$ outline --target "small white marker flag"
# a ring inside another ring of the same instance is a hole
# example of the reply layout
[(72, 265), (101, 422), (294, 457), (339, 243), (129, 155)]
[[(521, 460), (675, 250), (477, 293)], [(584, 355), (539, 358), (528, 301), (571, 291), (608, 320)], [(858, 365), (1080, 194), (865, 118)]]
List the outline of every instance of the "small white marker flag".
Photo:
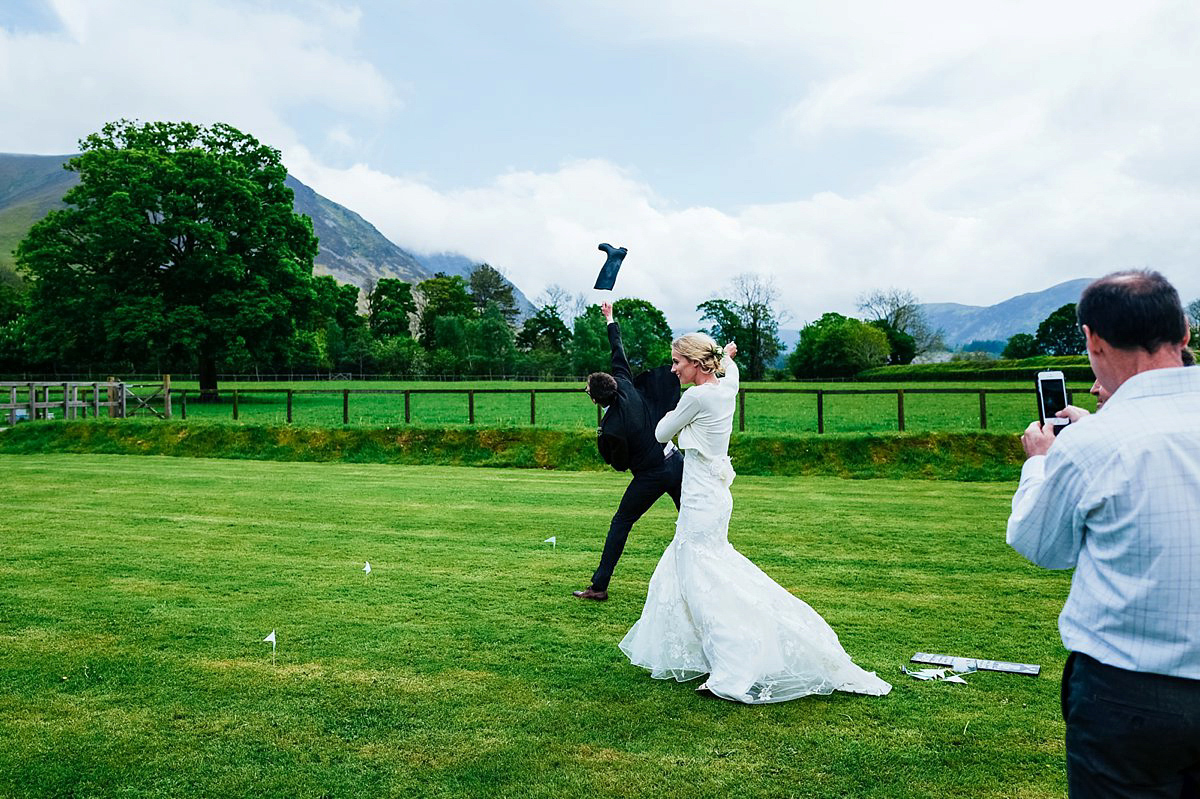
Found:
[(363, 571), (368, 575), (370, 574), (372, 570), (369, 562), (365, 562), (365, 564), (363, 568)]
[(276, 631), (272, 630), (270, 634), (263, 639), (263, 642), (270, 642), (274, 650), (276, 643)]
[(552, 544), (556, 550), (556, 536), (552, 536), (546, 539), (545, 539), (543, 543), (552, 543)]

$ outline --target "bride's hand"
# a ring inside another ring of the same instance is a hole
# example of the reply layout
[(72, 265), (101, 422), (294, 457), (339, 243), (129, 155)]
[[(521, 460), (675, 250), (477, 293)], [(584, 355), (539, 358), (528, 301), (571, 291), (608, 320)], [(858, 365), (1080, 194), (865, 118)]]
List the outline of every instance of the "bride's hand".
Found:
[(737, 346), (735, 342), (731, 341), (725, 345), (724, 350), (728, 357), (733, 358), (736, 356), (738, 350)]

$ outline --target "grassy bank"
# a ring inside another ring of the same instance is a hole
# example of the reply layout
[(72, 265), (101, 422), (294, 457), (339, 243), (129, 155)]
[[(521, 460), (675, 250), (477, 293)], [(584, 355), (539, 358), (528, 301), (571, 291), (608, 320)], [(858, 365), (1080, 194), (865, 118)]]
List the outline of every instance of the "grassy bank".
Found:
[[(1011, 486), (991, 483), (739, 477), (733, 486), (732, 544), (828, 620), (855, 661), (895, 685), (887, 698), (830, 695), (753, 708), (702, 698), (687, 684), (656, 681), (624, 659), (615, 645), (639, 616), (652, 570), (673, 532), (674, 508), (661, 500), (633, 531), (605, 605), (573, 600), (596, 564), (605, 528), (627, 480), (612, 473), (78, 455), (0, 456), (4, 557), (0, 559), (0, 797), (54, 797), (440, 797), (705, 799), (711, 797), (910, 799), (953, 797), (1046, 799), (1065, 796), (1059, 677), (1065, 655), (1054, 626), (1070, 576), (1033, 568), (1003, 543)], [(899, 670), (917, 650), (1042, 664), (1041, 677), (979, 672), (960, 685), (912, 681)], [(277, 631), (277, 657), (263, 637)]]
[[(584, 471), (608, 469), (597, 456), (593, 433), (523, 427), (488, 429), (469, 427), (321, 427), (134, 419), (121, 420), (55, 421), (20, 424), (0, 434), (0, 453), (17, 454), (78, 453), (156, 455), (264, 460), (486, 466)], [(1013, 434), (953, 433), (788, 435), (734, 434), (730, 450), (738, 473), (749, 475), (821, 475), (862, 478), (914, 478), (968, 480), (1011, 480), (1017, 478), (1023, 457), (1018, 439)]]

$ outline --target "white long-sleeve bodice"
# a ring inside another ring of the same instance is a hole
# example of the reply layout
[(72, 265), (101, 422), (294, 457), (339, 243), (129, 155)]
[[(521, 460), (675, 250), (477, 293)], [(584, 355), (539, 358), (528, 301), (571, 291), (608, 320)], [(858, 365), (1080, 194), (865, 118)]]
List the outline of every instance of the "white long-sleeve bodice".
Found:
[(679, 449), (697, 451), (709, 459), (727, 456), (739, 384), (739, 370), (733, 359), (727, 356), (721, 361), (725, 376), (714, 382), (690, 387), (684, 393), (675, 409), (662, 418), (655, 430), (657, 440), (665, 444), (677, 435)]

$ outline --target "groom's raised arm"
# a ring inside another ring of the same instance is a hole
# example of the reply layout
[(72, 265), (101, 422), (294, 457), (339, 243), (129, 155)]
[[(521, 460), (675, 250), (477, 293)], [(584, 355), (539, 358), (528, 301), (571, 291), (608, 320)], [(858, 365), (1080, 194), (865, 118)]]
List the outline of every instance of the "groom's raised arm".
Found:
[(631, 382), (633, 378), (631, 368), (624, 351), (619, 325), (614, 321), (611, 304), (603, 303), (601, 308), (607, 323), (607, 328), (611, 351), (611, 371), (614, 377), (622, 377)]

